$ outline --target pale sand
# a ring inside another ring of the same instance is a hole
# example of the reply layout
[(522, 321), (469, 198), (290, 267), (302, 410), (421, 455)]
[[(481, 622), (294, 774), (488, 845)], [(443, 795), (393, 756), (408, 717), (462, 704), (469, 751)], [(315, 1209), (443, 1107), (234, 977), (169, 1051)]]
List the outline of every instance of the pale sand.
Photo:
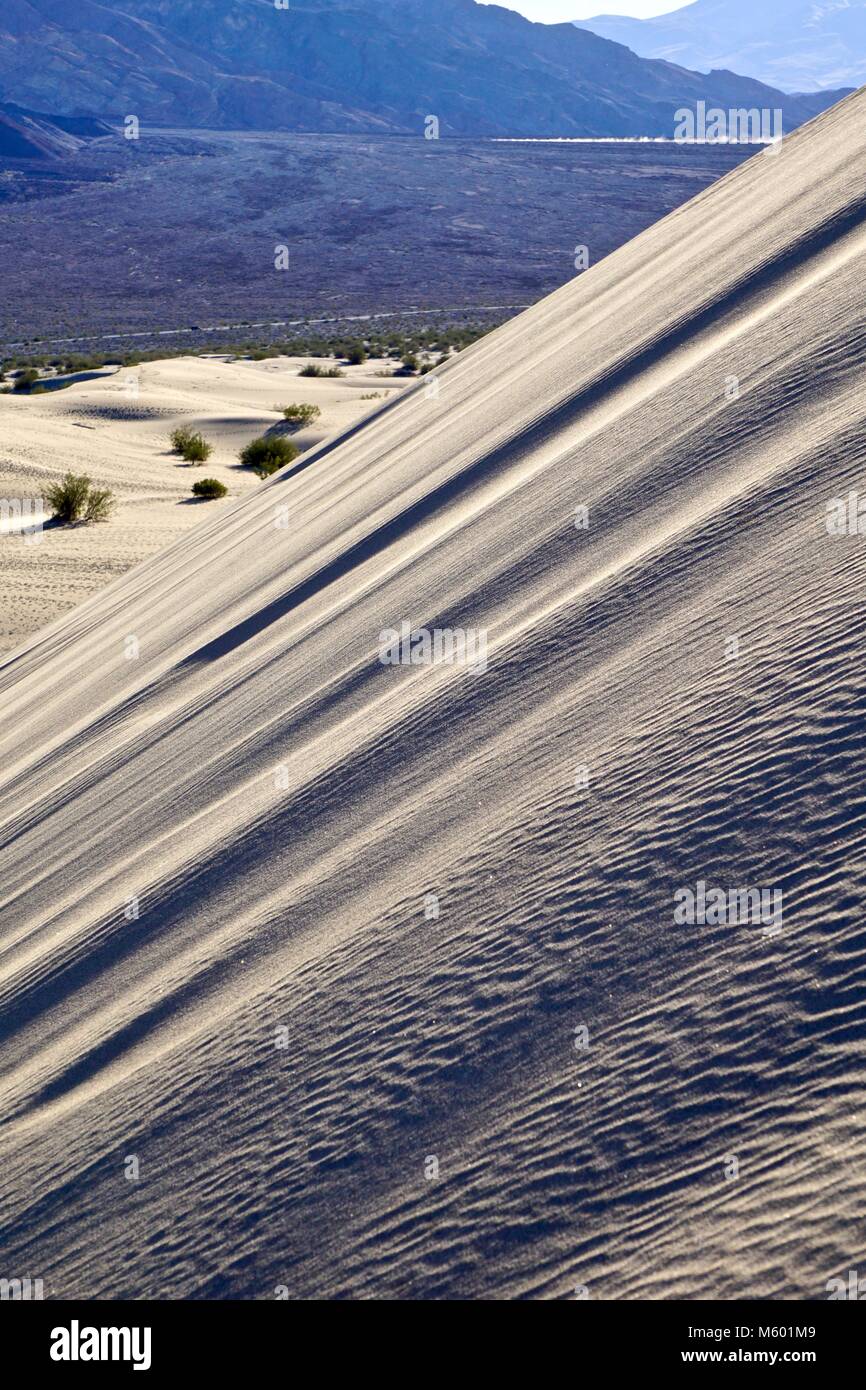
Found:
[[(376, 371), (393, 370), (395, 363), (374, 361), (359, 367), (345, 367), (341, 380), (299, 378), (299, 368), (315, 359), (277, 358), (259, 362), (190, 357), (155, 362), (111, 372), (101, 378), (30, 398), (0, 393), (0, 500), (30, 499), (32, 517), (47, 486), (69, 471), (90, 476), (94, 484), (111, 488), (119, 504), (109, 523), (92, 526), (44, 530), (38, 544), (17, 537), (12, 508), (5, 523), (0, 517), (0, 573), (2, 580), (0, 651), (9, 649), (202, 520), (205, 508), (224, 507), (227, 502), (193, 502), (190, 491), (196, 478), (217, 477), (235, 498), (260, 485), (255, 475), (238, 467), (238, 453), (250, 440), (280, 424), (282, 417), (274, 407), (302, 401), (318, 405), (323, 414), (311, 428), (287, 434), (302, 450), (361, 419), (377, 403), (360, 398), (378, 390), (384, 397), (406, 388), (407, 378), (377, 378)], [(192, 468), (170, 452), (169, 433), (180, 423), (202, 431), (215, 450), (207, 463)]]
[[(307, 468), (254, 488), (26, 643), (1, 664), (2, 1105), (6, 1121), (0, 1164), (7, 1272), (42, 1276), (51, 1297), (357, 1297), (597, 1297), (818, 1299), (862, 1257), (864, 1058), (863, 650), (866, 543), (827, 534), (826, 502), (866, 483), (866, 94), (858, 95), (731, 176), (445, 367), (438, 399), (418, 387), (310, 455)], [(379, 631), (400, 624), (488, 629), (488, 671), (380, 665)], [(674, 894), (698, 882), (784, 891), (783, 929), (674, 924)]]

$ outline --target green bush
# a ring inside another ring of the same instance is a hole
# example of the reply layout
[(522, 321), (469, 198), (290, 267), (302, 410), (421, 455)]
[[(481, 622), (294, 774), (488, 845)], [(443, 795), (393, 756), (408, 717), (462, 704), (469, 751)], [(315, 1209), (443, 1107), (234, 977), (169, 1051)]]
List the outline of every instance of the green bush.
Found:
[(285, 419), (300, 428), (312, 424), (321, 417), (321, 409), (313, 404), (302, 403), (285, 406), (282, 411)]
[(210, 478), (198, 480), (193, 486), (192, 491), (195, 496), (208, 500), (221, 498), (227, 495), (228, 489), (221, 481)]
[(92, 488), (89, 477), (82, 475), (74, 475), (70, 472), (65, 475), (62, 482), (50, 485), (47, 490), (47, 499), (57, 520), (65, 524), (71, 524), (82, 520), (86, 522), (97, 522), (106, 520), (116, 502), (110, 490)]
[(102, 522), (107, 520), (115, 505), (115, 499), (110, 490), (93, 488), (91, 486), (85, 502), (83, 520), (88, 523)]
[(251, 468), (262, 478), (268, 477), (297, 458), (301, 452), (295, 445), (285, 438), (277, 437), (262, 437), (251, 442), (240, 454), (240, 460), (243, 466)]
[(14, 387), (16, 391), (30, 390), (39, 380), (39, 371), (35, 368), (29, 368), (29, 369), (19, 372), (15, 380)]
[(367, 361), (367, 353), (362, 343), (352, 344), (347, 348), (345, 355), (347, 362), (351, 365), (361, 365)]
[(194, 436), (193, 431), (185, 427), (179, 427), (172, 431), (170, 438), (172, 452), (182, 455), (191, 440)]
[(205, 441), (201, 434), (194, 434), (188, 439), (182, 452), (182, 456), (187, 462), (196, 464), (205, 462), (211, 455), (214, 448)]
[(195, 432), (185, 427), (177, 427), (171, 434), (170, 439), (173, 452), (179, 454), (189, 463), (201, 463), (207, 460), (213, 452), (213, 447), (205, 441), (201, 433)]
[(310, 364), (302, 368), (298, 376), (312, 378), (342, 378), (345, 374), (341, 368), (335, 366), (327, 369), (314, 364)]

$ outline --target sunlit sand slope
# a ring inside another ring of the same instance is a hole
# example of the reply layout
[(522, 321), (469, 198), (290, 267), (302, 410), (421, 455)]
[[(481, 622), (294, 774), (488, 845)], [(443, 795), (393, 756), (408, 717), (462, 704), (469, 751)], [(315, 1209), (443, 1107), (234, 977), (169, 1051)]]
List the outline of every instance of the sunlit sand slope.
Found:
[[(428, 1297), (825, 1298), (827, 1281), (863, 1261), (864, 961), (864, 611), (866, 539), (827, 531), (828, 502), (866, 488), (866, 97), (859, 95), (803, 128), (490, 337), (406, 394), (201, 524), (9, 655), (0, 667), (2, 876), (0, 1197), (5, 1231), (4, 1273), (41, 1277), (53, 1297)], [(384, 665), (379, 633), (402, 624), (486, 636), (486, 663)], [(782, 894), (783, 911), (765, 922), (676, 921), (677, 903), (699, 885)]]
[[(321, 415), (314, 425), (291, 435), (301, 449), (357, 421), (372, 409), (367, 397), (388, 395), (405, 387), (405, 379), (383, 380), (371, 374), (386, 364), (346, 368), (344, 380), (299, 378), (304, 359), (273, 358), (261, 362), (184, 357), (91, 374), (64, 389), (31, 396), (0, 392), (0, 509), (0, 584), (0, 651), (11, 649), (141, 561), (170, 544), (199, 521), (204, 512), (225, 505), (192, 498), (192, 484), (202, 476), (217, 477), (234, 497), (259, 485), (256, 476), (239, 465), (238, 452), (258, 435), (286, 430), (282, 406), (304, 402), (319, 406)], [(49, 489), (70, 471), (112, 491), (116, 505), (109, 524), (41, 529), (34, 541), (21, 532), (35, 517), (50, 516)], [(202, 432), (214, 451), (206, 466), (190, 466), (170, 451), (170, 432), (180, 426)]]

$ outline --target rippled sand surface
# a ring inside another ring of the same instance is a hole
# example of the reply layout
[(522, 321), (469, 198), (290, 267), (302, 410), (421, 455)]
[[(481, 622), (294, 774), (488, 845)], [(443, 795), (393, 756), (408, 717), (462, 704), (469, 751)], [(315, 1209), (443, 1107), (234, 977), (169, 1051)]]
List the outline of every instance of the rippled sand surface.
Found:
[[(539, 1298), (826, 1298), (825, 1283), (862, 1260), (864, 1057), (864, 611), (866, 539), (827, 531), (828, 504), (866, 486), (866, 94), (795, 133), (467, 352), (430, 379), (224, 508), (4, 658), (0, 670), (2, 1132), (0, 1170), (6, 1273), (44, 1278), (47, 1295), (100, 1297)], [(379, 633), (401, 626), (486, 634), (486, 663), (383, 665)], [(782, 892), (780, 923), (675, 922), (676, 894), (698, 885)]]

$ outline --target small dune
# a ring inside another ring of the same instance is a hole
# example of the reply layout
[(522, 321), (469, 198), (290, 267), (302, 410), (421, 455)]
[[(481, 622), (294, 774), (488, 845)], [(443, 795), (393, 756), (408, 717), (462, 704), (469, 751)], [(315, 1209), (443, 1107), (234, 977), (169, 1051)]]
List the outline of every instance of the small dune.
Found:
[[(295, 433), (294, 440), (304, 451), (369, 414), (372, 403), (361, 401), (356, 387), (368, 384), (368, 368), (345, 367), (343, 379), (298, 378), (306, 359), (275, 358), (261, 362), (190, 356), (97, 374), (60, 390), (24, 397), (0, 393), (0, 494), (12, 507), (24, 501), (32, 514), (45, 510), (44, 489), (68, 472), (89, 475), (96, 486), (111, 488), (119, 503), (109, 523), (96, 526), (45, 530), (38, 541), (22, 538), (18, 524), (0, 525), (0, 557), (6, 586), (0, 621), (0, 651), (9, 649), (131, 567), (166, 546), (201, 519), (202, 509), (186, 505), (201, 467), (191, 468), (170, 452), (169, 435), (180, 424), (201, 432), (215, 449), (205, 471), (226, 485), (234, 498), (258, 487), (258, 479), (238, 466), (238, 452), (254, 438), (283, 427), (281, 406), (306, 401), (317, 404), (322, 412), (315, 429)], [(390, 392), (406, 388), (406, 379), (396, 379)]]

